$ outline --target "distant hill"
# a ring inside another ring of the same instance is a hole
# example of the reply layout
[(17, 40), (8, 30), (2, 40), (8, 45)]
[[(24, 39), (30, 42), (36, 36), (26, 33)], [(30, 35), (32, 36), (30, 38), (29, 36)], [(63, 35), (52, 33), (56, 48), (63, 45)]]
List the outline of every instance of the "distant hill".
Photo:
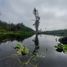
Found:
[(65, 30), (59, 30), (47, 31), (41, 32), (44, 34), (56, 35), (61, 36), (67, 36), (67, 29), (63, 29)]
[(21, 31), (23, 32), (27, 31), (25, 32), (34, 32), (31, 28), (27, 27), (22, 23), (14, 24), (13, 23), (9, 24), (0, 20), (0, 32), (12, 31), (15, 32)]

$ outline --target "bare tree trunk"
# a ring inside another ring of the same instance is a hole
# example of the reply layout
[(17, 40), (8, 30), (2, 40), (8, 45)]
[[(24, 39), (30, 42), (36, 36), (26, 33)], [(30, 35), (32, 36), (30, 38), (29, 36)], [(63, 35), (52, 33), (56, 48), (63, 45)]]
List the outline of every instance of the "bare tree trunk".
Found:
[(38, 34), (39, 23), (41, 23), (39, 21), (40, 19), (38, 11), (35, 7), (34, 9), (34, 13), (35, 19), (35, 23), (34, 23), (36, 31), (36, 34)]

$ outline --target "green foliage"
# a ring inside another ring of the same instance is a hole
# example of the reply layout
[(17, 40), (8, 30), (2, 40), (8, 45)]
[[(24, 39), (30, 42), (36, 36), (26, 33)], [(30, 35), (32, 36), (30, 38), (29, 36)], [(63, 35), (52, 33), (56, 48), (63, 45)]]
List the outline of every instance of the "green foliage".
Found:
[(21, 44), (17, 44), (15, 48), (16, 50), (17, 48), (17, 54), (18, 54), (21, 55), (19, 54), (25, 55), (29, 53), (29, 49), (23, 45), (21, 47)]
[(33, 30), (31, 28), (27, 27), (22, 23), (14, 24), (13, 23), (9, 24), (5, 22), (1, 21), (0, 22), (0, 32), (5, 31), (22, 31), (26, 32), (24, 31), (31, 32), (29, 31), (33, 32)]
[(63, 47), (64, 50), (67, 51), (67, 44), (64, 44)]
[(24, 33), (26, 32), (4, 32), (6, 33), (1, 32), (0, 35), (0, 41), (7, 40), (17, 40), (22, 39), (22, 40), (33, 35), (35, 33), (30, 32)]
[(15, 48), (18, 49), (22, 48), (21, 47), (20, 43), (19, 45), (18, 43)]
[(26, 57), (30, 57), (29, 58), (21, 60), (20, 59), (20, 63), (26, 65), (30, 64), (34, 67), (38, 67), (39, 59), (40, 58), (36, 55), (31, 54), (33, 53), (30, 54), (30, 52), (28, 48), (23, 45), (19, 43), (18, 43), (15, 48), (17, 51), (17, 55), (22, 55), (22, 58)]
[(67, 44), (59, 44), (56, 46), (54, 47), (56, 48), (58, 52), (62, 52), (62, 50), (65, 54), (67, 51)]
[(0, 41), (6, 39), (12, 39), (13, 38), (18, 39), (22, 38), (23, 39), (27, 37), (31, 36), (35, 33), (34, 32), (31, 28), (26, 27), (23, 23), (13, 24), (9, 24), (5, 22), (1, 21), (0, 22)]
[(63, 45), (59, 44), (56, 46), (55, 47), (55, 48), (62, 49), (63, 47)]

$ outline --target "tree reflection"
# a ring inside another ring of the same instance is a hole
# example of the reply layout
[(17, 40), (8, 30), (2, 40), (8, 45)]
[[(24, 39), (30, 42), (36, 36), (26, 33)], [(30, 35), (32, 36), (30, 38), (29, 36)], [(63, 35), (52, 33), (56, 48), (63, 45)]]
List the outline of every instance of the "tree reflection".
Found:
[(35, 47), (33, 53), (35, 55), (38, 53), (39, 45), (38, 33), (37, 35), (36, 33), (35, 40), (33, 40), (33, 41), (35, 45)]
[[(39, 59), (40, 59), (38, 56), (39, 43), (38, 36), (38, 31), (39, 33), (38, 29), (39, 25), (40, 21), (39, 23), (40, 18), (38, 12), (38, 11), (35, 7), (34, 9), (35, 21), (35, 23), (33, 24), (35, 27), (36, 31), (34, 40), (31, 40), (34, 42), (35, 46), (35, 47), (32, 53), (31, 54), (29, 50), (29, 53), (24, 55), (22, 53), (22, 56), (20, 60), (21, 60), (21, 64), (22, 62), (23, 64), (28, 66), (29, 64), (29, 66), (32, 65), (32, 67), (37, 67), (39, 63)], [(24, 52), (25, 52), (25, 51), (24, 50)]]
[[(25, 47), (23, 46), (25, 45), (22, 46), (19, 44), (15, 47), (19, 49), (17, 51), (18, 55), (22, 55), (19, 57), (20, 63), (22, 63), (25, 67), (27, 65), (31, 66), (30, 65), (33, 67), (38, 67), (38, 65), (40, 61), (40, 59), (38, 55), (39, 43), (38, 35), (36, 33), (34, 40), (31, 40), (34, 42), (35, 46), (35, 47), (32, 53), (29, 53), (31, 52), (26, 50), (29, 48)], [(23, 55), (23, 53), (24, 53), (24, 54)]]

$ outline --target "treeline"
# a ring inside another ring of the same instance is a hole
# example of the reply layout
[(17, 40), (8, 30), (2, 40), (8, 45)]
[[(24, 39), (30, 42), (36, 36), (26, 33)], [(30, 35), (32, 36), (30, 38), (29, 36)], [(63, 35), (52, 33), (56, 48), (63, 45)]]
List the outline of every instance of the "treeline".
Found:
[(33, 32), (33, 30), (31, 28), (27, 27), (22, 23), (15, 24), (11, 23), (11, 24), (4, 22), (0, 20), (0, 32), (13, 31), (13, 32), (17, 31), (15, 32), (19, 31), (23, 31), (22, 32), (26, 31), (29, 32)]
[(0, 20), (0, 43), (1, 41), (14, 40), (22, 40), (33, 35), (34, 34), (34, 30), (30, 29), (32, 28), (26, 27), (23, 23), (13, 24), (14, 23), (9, 24)]
[(59, 30), (47, 31), (42, 32), (43, 34), (47, 34), (60, 36), (67, 36), (67, 29), (63, 29), (65, 30)]

